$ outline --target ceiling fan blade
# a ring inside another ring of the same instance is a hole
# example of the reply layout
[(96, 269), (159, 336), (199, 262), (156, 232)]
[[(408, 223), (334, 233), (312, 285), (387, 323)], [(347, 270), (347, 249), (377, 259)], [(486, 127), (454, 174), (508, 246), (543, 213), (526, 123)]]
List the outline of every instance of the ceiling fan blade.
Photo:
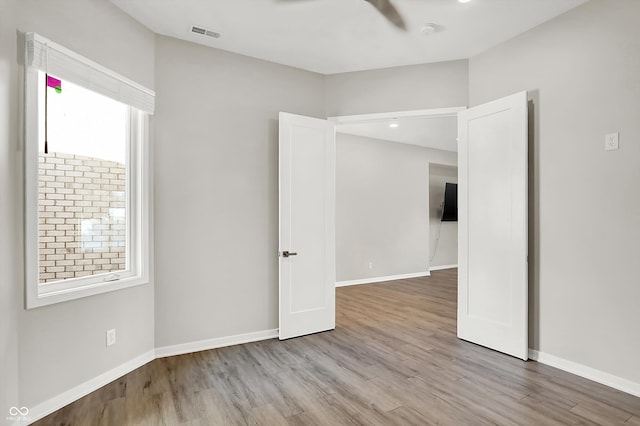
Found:
[(404, 20), (397, 10), (389, 0), (365, 0), (373, 6), (392, 23), (397, 27), (401, 29), (406, 31), (406, 25)]

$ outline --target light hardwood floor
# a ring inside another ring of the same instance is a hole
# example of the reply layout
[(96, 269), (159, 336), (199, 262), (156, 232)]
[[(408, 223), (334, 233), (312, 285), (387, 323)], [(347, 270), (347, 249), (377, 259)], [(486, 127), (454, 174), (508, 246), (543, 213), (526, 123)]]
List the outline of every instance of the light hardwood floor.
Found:
[(535, 362), (526, 362), (456, 339), (456, 270), (434, 272), (431, 277), (341, 288), (337, 289), (337, 330), (284, 341), (271, 340), (156, 360), (41, 420), (37, 425), (314, 425), (360, 424), (365, 425), (548, 425), (591, 424), (640, 426), (640, 399), (587, 380)]

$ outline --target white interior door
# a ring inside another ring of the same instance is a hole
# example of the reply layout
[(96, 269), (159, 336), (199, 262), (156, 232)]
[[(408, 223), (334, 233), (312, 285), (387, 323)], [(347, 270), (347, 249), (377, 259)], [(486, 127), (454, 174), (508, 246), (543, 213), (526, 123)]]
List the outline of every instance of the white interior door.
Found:
[(458, 116), (459, 160), (459, 262), (458, 295), (458, 337), (525, 360), (528, 358), (528, 276), (527, 267), (528, 177), (527, 172), (528, 138), (527, 93), (523, 92), (460, 112)]
[(279, 123), (279, 211), (279, 338), (285, 339), (335, 328), (335, 125), (328, 121), (280, 112)]

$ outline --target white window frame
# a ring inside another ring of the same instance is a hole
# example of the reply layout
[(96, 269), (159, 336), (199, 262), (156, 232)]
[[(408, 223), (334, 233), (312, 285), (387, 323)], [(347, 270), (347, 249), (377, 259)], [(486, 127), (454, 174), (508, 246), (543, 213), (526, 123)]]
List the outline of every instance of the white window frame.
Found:
[[(25, 91), (25, 137), (24, 152), (25, 194), (25, 307), (29, 309), (145, 284), (150, 282), (150, 174), (149, 151), (149, 116), (153, 111), (154, 92), (139, 85), (69, 50), (34, 33), (27, 33), (26, 38)], [(127, 267), (125, 271), (110, 271), (85, 277), (72, 278), (44, 284), (39, 283), (38, 201), (40, 116), (39, 98), (46, 87), (40, 79), (42, 68), (55, 68), (55, 76), (82, 86), (89, 90), (105, 95), (129, 105), (129, 136), (127, 146), (127, 189), (128, 197), (126, 201), (127, 245)], [(56, 68), (42, 61), (43, 55), (62, 58), (62, 66)], [(38, 48), (45, 51), (39, 60), (34, 53)], [(92, 78), (98, 78), (97, 86), (92, 83)], [(109, 85), (99, 86), (106, 81)], [(119, 90), (111, 92), (114, 87)]]

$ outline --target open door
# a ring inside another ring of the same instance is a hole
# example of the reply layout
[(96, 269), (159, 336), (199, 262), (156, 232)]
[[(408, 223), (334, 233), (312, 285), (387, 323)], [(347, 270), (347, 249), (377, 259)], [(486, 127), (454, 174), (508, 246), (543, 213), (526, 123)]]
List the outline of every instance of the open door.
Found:
[(335, 127), (333, 123), (323, 120), (280, 112), (279, 123), (279, 333), (280, 340), (335, 328)]
[(528, 173), (527, 169), (528, 139), (527, 93), (523, 92), (505, 98), (469, 109), (458, 114), (459, 161), (459, 257), (458, 300), (458, 337), (465, 340), (526, 360), (528, 356), (528, 273), (527, 269), (528, 211)]

